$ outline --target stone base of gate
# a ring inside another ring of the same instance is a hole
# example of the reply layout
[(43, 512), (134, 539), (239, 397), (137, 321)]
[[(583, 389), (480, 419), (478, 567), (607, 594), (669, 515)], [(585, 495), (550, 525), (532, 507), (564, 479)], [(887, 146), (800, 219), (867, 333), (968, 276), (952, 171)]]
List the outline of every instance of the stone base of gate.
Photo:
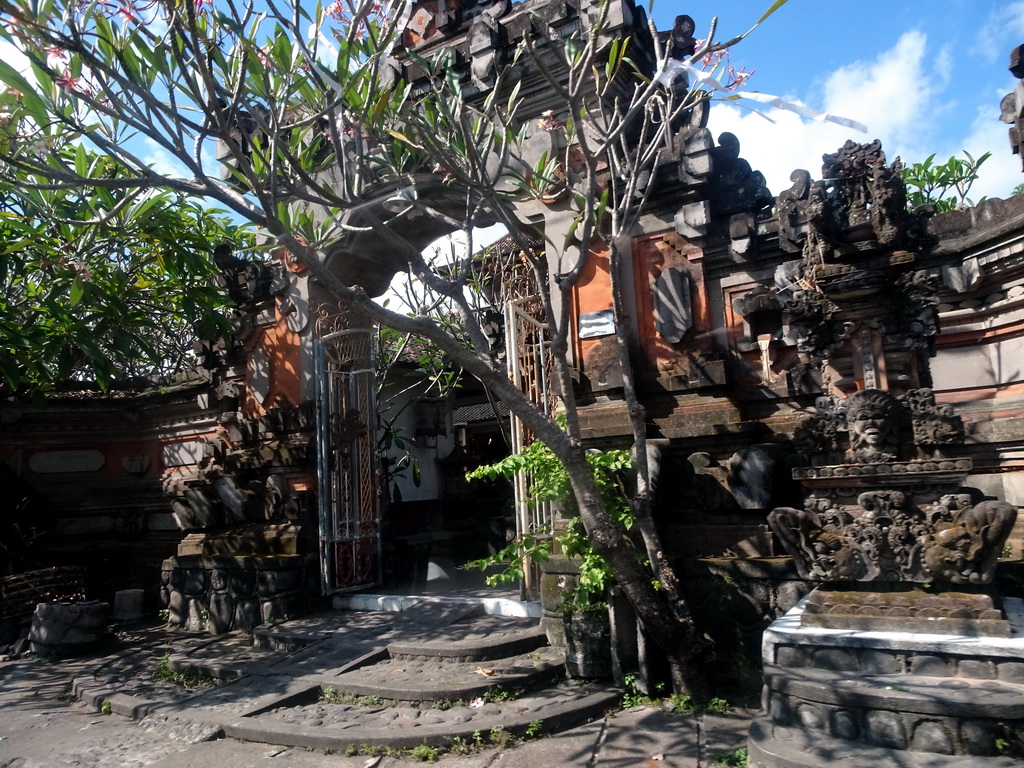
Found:
[(303, 526), (290, 523), (276, 524), (250, 524), (212, 533), (192, 533), (184, 537), (178, 546), (177, 556), (228, 555), (298, 555), (305, 549), (315, 551), (316, 543), (314, 539), (311, 547), (303, 547)]
[(168, 624), (194, 631), (209, 631), (216, 634), (237, 630), (249, 630), (258, 625), (301, 615), (318, 606), (320, 590), (318, 559), (310, 555), (247, 556), (196, 555), (167, 559), (161, 567), (161, 602), (167, 611)]
[(940, 768), (961, 765), (1000, 767), (1018, 765), (1024, 754), (1024, 601), (1006, 598), (1004, 608), (1011, 630), (1010, 637), (949, 635), (894, 631), (864, 631), (806, 626), (800, 621), (809, 600), (805, 599), (766, 630), (763, 641), (764, 681), (761, 712), (750, 730), (749, 759), (753, 768), (807, 768), (841, 762), (854, 768)]

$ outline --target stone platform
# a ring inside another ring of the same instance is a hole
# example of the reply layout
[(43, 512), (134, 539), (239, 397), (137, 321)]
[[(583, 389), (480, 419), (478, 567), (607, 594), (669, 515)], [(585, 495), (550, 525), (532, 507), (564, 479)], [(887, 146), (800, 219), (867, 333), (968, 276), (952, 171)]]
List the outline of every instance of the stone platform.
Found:
[(1024, 749), (1024, 602), (1007, 598), (1005, 605), (1010, 637), (965, 636), (888, 631), (865, 631), (808, 626), (801, 620), (811, 598), (806, 598), (765, 632), (762, 650), (766, 674), (761, 713), (751, 727), (749, 747), (751, 765), (760, 768), (810, 768), (843, 760), (845, 765), (878, 768), (941, 768), (966, 765), (988, 768), (1019, 766)]

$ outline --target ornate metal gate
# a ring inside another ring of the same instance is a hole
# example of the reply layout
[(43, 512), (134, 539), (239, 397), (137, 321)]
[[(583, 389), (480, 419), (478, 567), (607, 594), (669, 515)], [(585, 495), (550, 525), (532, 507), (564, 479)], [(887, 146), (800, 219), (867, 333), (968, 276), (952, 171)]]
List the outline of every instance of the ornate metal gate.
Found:
[(375, 431), (376, 409), (374, 382), (374, 333), (372, 329), (348, 329), (327, 334), (314, 342), (317, 410), (318, 501), (322, 590), (324, 594), (353, 590), (379, 584), (381, 576), (381, 524), (376, 475)]
[[(546, 325), (533, 316), (539, 313), (539, 302), (534, 296), (510, 301), (506, 305), (506, 346), (510, 377), (516, 386), (546, 413), (550, 413), (552, 405), (548, 384), (548, 376), (550, 369), (550, 349)], [(553, 523), (552, 505), (548, 502), (528, 504), (528, 489), (533, 479), (524, 472), (519, 472), (514, 481), (517, 535), (550, 529)], [(518, 418), (511, 414), (512, 452), (518, 453), (535, 439)], [(532, 562), (524, 569), (523, 592), (528, 599), (537, 599), (539, 595), (539, 566)]]

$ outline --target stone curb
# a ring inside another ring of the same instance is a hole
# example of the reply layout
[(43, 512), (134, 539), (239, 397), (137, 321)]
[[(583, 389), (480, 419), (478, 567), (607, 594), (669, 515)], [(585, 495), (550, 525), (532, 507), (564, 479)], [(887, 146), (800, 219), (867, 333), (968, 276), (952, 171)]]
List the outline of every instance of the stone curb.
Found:
[(357, 682), (348, 682), (343, 679), (325, 680), (323, 686), (332, 688), (342, 693), (359, 696), (378, 696), (382, 698), (403, 701), (430, 701), (468, 699), (484, 695), (487, 691), (502, 687), (519, 687), (528, 688), (546, 678), (564, 671), (564, 662), (559, 663), (543, 663), (523, 674), (512, 673), (491, 678), (483, 678), (481, 682), (471, 681), (464, 684), (443, 686), (438, 683), (426, 683), (429, 687), (390, 687), (387, 683)]
[(477, 732), (487, 732), (493, 728), (498, 728), (515, 735), (523, 734), (532, 722), (539, 720), (543, 723), (542, 732), (561, 731), (600, 717), (609, 709), (618, 705), (622, 691), (611, 690), (593, 694), (582, 699), (555, 706), (544, 712), (534, 712), (531, 718), (502, 715), (475, 721), (470, 728), (464, 723), (446, 726), (426, 726), (409, 729), (407, 733), (385, 728), (351, 728), (331, 734), (323, 727), (309, 727), (277, 722), (258, 722), (243, 717), (223, 725), (225, 735), (231, 738), (285, 746), (307, 747), (340, 751), (351, 745), (388, 746), (397, 749), (408, 749), (425, 744), (431, 746), (448, 746), (456, 738), (470, 739)]
[(531, 630), (520, 630), (513, 636), (489, 642), (484, 638), (478, 641), (440, 643), (401, 641), (390, 643), (387, 649), (392, 658), (411, 659), (443, 659), (469, 662), (490, 660), (527, 653), (547, 644), (546, 633), (539, 626)]

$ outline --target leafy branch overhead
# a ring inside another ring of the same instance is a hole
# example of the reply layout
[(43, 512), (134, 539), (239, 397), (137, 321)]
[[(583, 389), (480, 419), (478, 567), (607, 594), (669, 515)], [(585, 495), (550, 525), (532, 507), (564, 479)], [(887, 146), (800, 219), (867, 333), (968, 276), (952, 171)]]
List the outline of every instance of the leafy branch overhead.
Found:
[[(976, 204), (968, 197), (971, 188), (978, 177), (978, 172), (982, 164), (991, 157), (991, 152), (985, 152), (976, 159), (964, 149), (965, 160), (952, 155), (945, 163), (934, 164), (934, 153), (921, 162), (907, 166), (904, 170), (903, 176), (908, 188), (908, 203), (913, 208), (923, 205), (930, 205), (934, 207), (936, 214)], [(984, 198), (977, 202), (983, 202)]]
[[(172, 192), (150, 190), (135, 192), (99, 187), (91, 190), (48, 187), (40, 177), (26, 174), (0, 180), (0, 338), (5, 339), (0, 351), (0, 392), (37, 391), (53, 388), (70, 378), (95, 381), (104, 387), (114, 379), (158, 378), (191, 366), (194, 339), (229, 335), (224, 292), (214, 284), (216, 270), (208, 254), (222, 241), (244, 248), (249, 240), (243, 229), (197, 203)], [(55, 155), (87, 176), (114, 180), (125, 172), (106, 156), (90, 154), (81, 146)]]

